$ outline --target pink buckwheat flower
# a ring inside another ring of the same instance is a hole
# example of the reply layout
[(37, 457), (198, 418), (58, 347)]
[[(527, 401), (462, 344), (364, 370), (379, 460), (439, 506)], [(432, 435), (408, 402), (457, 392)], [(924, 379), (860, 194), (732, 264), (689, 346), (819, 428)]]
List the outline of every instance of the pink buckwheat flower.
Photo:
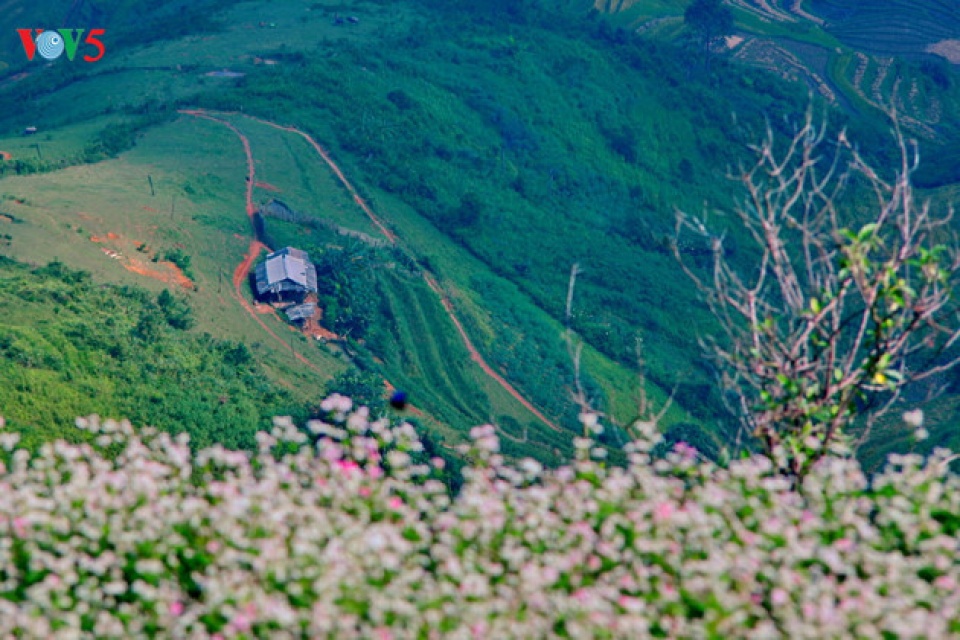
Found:
[(674, 514), (674, 507), (672, 503), (668, 502), (661, 502), (656, 505), (654, 509), (654, 521), (664, 521), (669, 519)]

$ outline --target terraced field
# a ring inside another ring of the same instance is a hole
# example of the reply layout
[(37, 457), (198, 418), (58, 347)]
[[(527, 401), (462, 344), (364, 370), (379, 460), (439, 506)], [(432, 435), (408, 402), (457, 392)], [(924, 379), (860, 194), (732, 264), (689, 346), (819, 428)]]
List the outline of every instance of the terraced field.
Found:
[(848, 46), (870, 53), (887, 56), (919, 56), (938, 42), (956, 39), (960, 33), (960, 4), (952, 0), (888, 0), (884, 2), (863, 2), (856, 0), (813, 0), (810, 4), (812, 11), (826, 20), (825, 28)]
[[(770, 71), (779, 77), (806, 85), (812, 92), (857, 118), (882, 123), (889, 108), (894, 106), (905, 129), (931, 146), (949, 145), (960, 139), (960, 126), (951, 115), (959, 110), (960, 95), (950, 78), (947, 61), (960, 64), (960, 4), (951, 0), (895, 0), (880, 3), (846, 0), (726, 0), (734, 12), (736, 31), (726, 42), (733, 57), (743, 63)], [(597, 0), (594, 8), (610, 15), (613, 22), (652, 39), (682, 41), (686, 33), (682, 17), (686, 3), (657, 0)]]

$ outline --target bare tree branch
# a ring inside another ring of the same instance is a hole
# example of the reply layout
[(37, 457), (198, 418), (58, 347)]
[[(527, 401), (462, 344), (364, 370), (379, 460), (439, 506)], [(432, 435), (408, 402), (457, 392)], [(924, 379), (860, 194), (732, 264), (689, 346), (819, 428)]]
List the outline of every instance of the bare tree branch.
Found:
[[(720, 333), (703, 341), (722, 370), (724, 387), (739, 394), (739, 412), (756, 439), (790, 471), (798, 475), (835, 444), (850, 441), (848, 432), (871, 396), (881, 400), (865, 413), (860, 441), (864, 440), (878, 417), (892, 408), (906, 385), (944, 372), (960, 363), (955, 347), (960, 334), (960, 324), (951, 293), (960, 262), (957, 238), (949, 229), (952, 211), (937, 216), (927, 203), (917, 204), (910, 178), (920, 162), (916, 141), (904, 139), (892, 111), (893, 135), (901, 158), (892, 178), (886, 180), (867, 163), (843, 131), (828, 145), (825, 124), (817, 127), (809, 110), (804, 121), (782, 151), (769, 126), (764, 141), (753, 147), (757, 162), (732, 176), (744, 186), (745, 196), (736, 209), (737, 218), (760, 252), (758, 267), (746, 278), (725, 259), (722, 236), (713, 236), (701, 220), (678, 211), (674, 252), (684, 272), (698, 288), (720, 325)], [(713, 262), (709, 280), (683, 259), (681, 235), (697, 235), (712, 246)], [(866, 196), (872, 200), (874, 214), (866, 220), (855, 212)]]

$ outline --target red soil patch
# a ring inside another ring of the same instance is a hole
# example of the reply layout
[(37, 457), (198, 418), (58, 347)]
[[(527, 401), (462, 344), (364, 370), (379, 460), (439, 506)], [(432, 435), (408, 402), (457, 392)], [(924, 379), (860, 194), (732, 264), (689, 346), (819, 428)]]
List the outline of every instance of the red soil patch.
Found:
[(169, 268), (173, 272), (172, 275), (175, 283), (186, 289), (194, 289), (194, 284), (192, 280), (186, 276), (176, 264), (167, 261), (163, 261), (159, 263)]
[(254, 185), (257, 187), (268, 191), (279, 192), (282, 191), (277, 187), (267, 182), (257, 181)]
[(83, 220), (92, 221), (100, 221), (99, 218), (90, 214), (82, 212), (77, 212), (77, 216)]
[(10, 217), (2, 214), (0, 214), (0, 222), (4, 222), (11, 223), (13, 222), (13, 218)]
[(2, 160), (7, 161), (12, 160), (12, 154), (8, 152), (2, 151), (0, 151), (0, 160)]
[(158, 263), (170, 270), (166, 272), (152, 268), (136, 258), (131, 258), (124, 266), (127, 270), (168, 284), (181, 286), (182, 288), (192, 290), (194, 286), (193, 282), (183, 274), (177, 266), (169, 262), (162, 262)]
[(149, 206), (145, 206), (144, 205), (143, 210), (153, 213), (158, 213), (158, 210)]
[[(134, 273), (155, 279), (170, 285), (178, 286), (184, 289), (191, 290), (195, 288), (192, 280), (186, 276), (176, 264), (168, 261), (161, 261), (156, 263), (156, 267), (150, 265), (138, 258), (124, 256), (119, 249), (121, 243), (124, 239), (118, 234), (113, 232), (109, 232), (103, 236), (91, 235), (90, 240), (94, 243), (111, 245), (115, 248), (101, 247), (101, 251), (111, 258), (122, 260), (126, 269)], [(140, 247), (144, 243), (133, 241), (133, 247)], [(131, 241), (127, 240), (124, 244), (129, 244)]]
[(319, 306), (319, 302), (316, 294), (310, 294), (306, 297), (305, 302), (314, 304), (317, 308), (317, 313), (312, 317), (305, 320), (303, 327), (304, 333), (315, 338), (329, 340), (339, 340), (340, 336), (320, 325), (323, 315), (323, 309)]
[(308, 322), (307, 326), (304, 327), (304, 332), (309, 335), (315, 338), (327, 340), (339, 340), (340, 336), (314, 322), (312, 324)]
[(95, 243), (103, 243), (109, 241), (116, 241), (120, 239), (120, 237), (117, 233), (109, 232), (104, 236), (91, 235), (90, 240)]

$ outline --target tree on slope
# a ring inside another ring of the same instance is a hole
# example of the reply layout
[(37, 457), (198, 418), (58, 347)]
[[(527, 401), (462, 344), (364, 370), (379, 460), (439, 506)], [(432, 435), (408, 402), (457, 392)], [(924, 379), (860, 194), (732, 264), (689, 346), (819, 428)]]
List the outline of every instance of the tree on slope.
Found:
[[(842, 131), (831, 145), (809, 115), (794, 137), (779, 145), (769, 130), (765, 141), (754, 148), (758, 161), (733, 176), (743, 184), (747, 194), (735, 212), (759, 249), (759, 263), (748, 273), (740, 273), (725, 259), (722, 236), (712, 235), (702, 221), (679, 212), (676, 232), (699, 234), (712, 244), (715, 259), (708, 274), (684, 264), (684, 270), (693, 279), (720, 322), (723, 335), (707, 340), (727, 390), (738, 398), (738, 411), (760, 445), (790, 473), (800, 476), (830, 450), (864, 442), (877, 418), (893, 408), (907, 384), (930, 379), (957, 364), (960, 317), (952, 294), (960, 265), (956, 238), (949, 225), (952, 211), (938, 212), (915, 198), (910, 179), (920, 160), (914, 143), (906, 140), (895, 125), (895, 137), (901, 152), (901, 163), (887, 178), (866, 163)], [(870, 217), (854, 212), (866, 201)], [(855, 426), (859, 443), (852, 439)]]
[(692, 31), (703, 52), (709, 56), (712, 46), (725, 36), (729, 35), (733, 32), (734, 26), (733, 14), (730, 8), (724, 5), (722, 0), (694, 0), (684, 12), (684, 21)]

